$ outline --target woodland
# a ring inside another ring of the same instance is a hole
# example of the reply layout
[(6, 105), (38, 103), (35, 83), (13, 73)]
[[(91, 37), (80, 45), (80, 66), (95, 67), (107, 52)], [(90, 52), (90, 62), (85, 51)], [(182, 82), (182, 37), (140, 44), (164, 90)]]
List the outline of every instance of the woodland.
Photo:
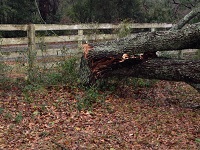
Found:
[[(15, 72), (9, 68), (10, 62), (0, 62), (0, 108), (0, 149), (58, 149), (62, 150), (75, 149), (106, 149), (110, 150), (125, 149), (200, 149), (200, 143), (200, 51), (200, 0), (194, 0), (96, 0), (23, 0), (0, 0), (0, 24), (64, 24), (87, 23), (118, 23), (123, 22), (146, 23), (173, 23), (172, 29), (162, 31), (147, 31), (131, 34), (126, 34), (122, 37), (110, 41), (94, 42), (83, 44), (82, 51), (82, 57), (71, 56), (62, 62), (58, 62), (56, 67), (51, 70), (34, 68), (32, 80), (26, 79), (26, 75), (18, 77)], [(180, 51), (185, 49), (196, 50), (196, 57), (174, 58), (157, 54), (169, 51)], [(0, 32), (0, 37), (16, 37), (22, 33), (8, 33)]]

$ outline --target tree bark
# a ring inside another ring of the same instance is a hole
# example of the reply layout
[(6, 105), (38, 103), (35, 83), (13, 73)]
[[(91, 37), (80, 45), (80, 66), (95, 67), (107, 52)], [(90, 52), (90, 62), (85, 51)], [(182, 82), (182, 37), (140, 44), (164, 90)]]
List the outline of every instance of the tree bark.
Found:
[(141, 63), (132, 63), (136, 60), (132, 61), (128, 60), (123, 62), (125, 64), (120, 64), (120, 67), (112, 66), (109, 67), (111, 68), (106, 68), (106, 72), (105, 70), (100, 74), (98, 78), (105, 78), (113, 76), (119, 76), (126, 77), (124, 76), (131, 77), (135, 77), (152, 79), (156, 79), (174, 81), (183, 81), (191, 85), (195, 88), (200, 92), (200, 60), (196, 61), (175, 60), (171, 59), (161, 58), (156, 58), (154, 59), (150, 59), (145, 61), (141, 61)]
[(200, 60), (195, 61), (177, 60), (166, 58), (158, 58), (143, 60), (135, 58), (131, 59), (128, 59), (122, 62), (112, 63), (107, 65), (100, 69), (95, 71), (91, 69), (90, 65), (85, 57), (82, 57), (82, 61), (81, 70), (80, 75), (81, 73), (81, 81), (86, 85), (94, 84), (97, 79), (104, 79), (106, 78), (115, 76), (120, 77), (133, 77), (142, 78), (155, 79), (173, 81), (183, 81), (189, 84), (194, 87), (194, 88), (200, 92)]
[(190, 49), (199, 49), (200, 47), (200, 23), (196, 23), (198, 24), (189, 25), (185, 28), (180, 30), (172, 31), (164, 31), (166, 32), (160, 31), (150, 32), (140, 33), (128, 36), (124, 38), (118, 39), (111, 41), (103, 43), (98, 43), (90, 44), (91, 48), (86, 55), (88, 60), (95, 59), (102, 59), (100, 58), (115, 56), (125, 54), (123, 53), (135, 54), (147, 52), (164, 51)]

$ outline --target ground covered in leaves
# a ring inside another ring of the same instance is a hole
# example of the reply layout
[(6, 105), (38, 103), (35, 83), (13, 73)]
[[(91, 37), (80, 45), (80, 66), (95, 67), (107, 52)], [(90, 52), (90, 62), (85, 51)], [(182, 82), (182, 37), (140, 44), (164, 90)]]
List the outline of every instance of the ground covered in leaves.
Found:
[(25, 86), (23, 89), (22, 86), (12, 85), (8, 88), (0, 88), (0, 149), (11, 150), (15, 149), (24, 150), (36, 149), (41, 150), (45, 150), (50, 149), (54, 150), (96, 149), (120, 150), (143, 149), (194, 149), (200, 149), (200, 110), (193, 106), (200, 105), (200, 94), (186, 84), (180, 83), (159, 81), (150, 87), (137, 87), (135, 89), (125, 85), (113, 90), (98, 91), (98, 94), (92, 98), (96, 98), (102, 96), (93, 106), (86, 109), (82, 109), (84, 102), (80, 103), (82, 99), (86, 100), (87, 96), (84, 90), (80, 88), (63, 86), (38, 87), (34, 89), (33, 86)]

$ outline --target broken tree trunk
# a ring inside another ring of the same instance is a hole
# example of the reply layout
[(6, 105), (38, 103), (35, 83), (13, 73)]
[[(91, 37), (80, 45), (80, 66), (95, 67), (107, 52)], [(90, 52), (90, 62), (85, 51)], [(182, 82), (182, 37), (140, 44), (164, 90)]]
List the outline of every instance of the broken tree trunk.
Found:
[(200, 60), (196, 61), (182, 60), (178, 60), (159, 58), (155, 55), (155, 51), (168, 51), (172, 50), (195, 49), (200, 49), (200, 23), (189, 25), (185, 28), (181, 29), (187, 22), (200, 13), (200, 2), (195, 8), (174, 26), (170, 31), (160, 32), (159, 31), (151, 32), (140, 33), (128, 36), (124, 38), (114, 40), (102, 43), (89, 44), (83, 45), (84, 49), (84, 55), (82, 56), (80, 70), (80, 75), (82, 83), (87, 85), (92, 84), (98, 79), (105, 78), (113, 76), (121, 76), (136, 77), (154, 79), (158, 79), (174, 81), (183, 81), (191, 85), (195, 88), (200, 92)]
[(95, 68), (98, 70), (92, 70), (92, 67), (85, 58), (86, 57), (82, 57), (81, 66), (81, 78), (83, 83), (88, 85), (89, 84), (94, 84), (97, 79), (103, 79), (114, 76), (127, 77), (135, 77), (152, 79), (156, 79), (174, 81), (183, 81), (189, 84), (199, 91), (200, 93), (200, 60), (196, 61), (175, 60), (166, 58), (153, 58), (155, 59), (149, 58), (148, 59), (132, 58), (128, 59), (121, 62), (120, 61), (116, 62), (109, 63), (105, 65), (99, 64), (102, 68)]
[[(120, 39), (114, 40), (109, 42), (92, 44), (88, 45), (84, 45), (84, 55), (82, 58), (80, 71), (82, 82), (85, 84), (93, 84), (98, 79), (105, 78), (113, 76), (127, 76), (145, 78), (154, 79), (158, 79), (176, 81), (183, 81), (191, 85), (200, 91), (200, 61), (191, 61), (157, 58), (154, 54), (155, 51), (175, 50), (179, 50), (191, 48), (200, 48), (200, 24), (194, 24), (188, 26), (185, 28), (180, 30), (164, 32), (152, 32), (140, 33)], [(130, 58), (126, 59), (123, 58), (123, 54), (129, 54)], [(144, 53), (141, 55), (137, 54), (139, 53)]]
[[(157, 31), (153, 32), (140, 33), (128, 36), (127, 37), (107, 42), (84, 45), (84, 55), (81, 60), (80, 74), (83, 84), (93, 84), (97, 79), (110, 77), (111, 76), (126, 76), (146, 78), (153, 79), (157, 79), (179, 81), (183, 81), (190, 84), (200, 92), (200, 61), (195, 61), (177, 60), (169, 59), (157, 58), (155, 54), (156, 51), (168, 51), (172, 50), (195, 49), (200, 49), (200, 23), (189, 25), (185, 28), (182, 29), (183, 26), (200, 13), (200, 2), (195, 8), (168, 31), (162, 32)], [(123, 56), (128, 54), (128, 59)]]
[(106, 71), (102, 72), (99, 78), (105, 78), (113, 76), (119, 76), (126, 77), (124, 76), (131, 77), (135, 77), (152, 79), (156, 79), (174, 81), (183, 81), (191, 85), (200, 92), (200, 60), (198, 61), (193, 61), (177, 60), (162, 58), (154, 58), (156, 59), (142, 60), (141, 63), (137, 63), (139, 62), (134, 63), (135, 60), (129, 61), (131, 60), (125, 60), (123, 63), (125, 64), (120, 64), (120, 66), (116, 68), (117, 67), (113, 65), (111, 65), (109, 69), (108, 67)]

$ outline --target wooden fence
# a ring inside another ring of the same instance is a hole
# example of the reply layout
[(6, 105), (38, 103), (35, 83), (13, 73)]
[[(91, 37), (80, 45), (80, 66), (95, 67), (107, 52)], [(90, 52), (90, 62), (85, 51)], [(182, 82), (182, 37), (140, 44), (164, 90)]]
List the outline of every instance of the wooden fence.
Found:
[[(37, 49), (38, 49), (36, 45), (41, 42), (41, 37), (36, 36), (38, 31), (52, 31), (50, 32), (59, 31), (77, 31), (75, 35), (62, 35), (56, 36), (58, 35), (48, 36), (43, 36), (42, 39), (43, 42), (48, 44), (49, 43), (69, 42), (73, 41), (73, 42), (77, 41), (80, 45), (81, 44), (83, 40), (91, 40), (89, 41), (98, 40), (109, 40), (117, 38), (119, 36), (116, 34), (98, 34), (97, 30), (112, 30), (121, 28), (124, 24), (109, 24), (106, 23), (102, 24), (77, 24), (71, 25), (49, 24), (34, 24), (24, 25), (4, 24), (0, 24), (0, 32), (2, 31), (6, 32), (7, 31), (23, 31), (27, 32), (27, 36), (25, 37), (11, 38), (0, 38), (0, 48), (8, 46), (27, 45), (27, 50), (31, 53)], [(133, 31), (137, 29), (148, 29), (151, 31), (153, 31), (157, 29), (167, 29), (173, 26), (171, 25), (173, 24), (159, 23), (132, 23), (130, 24), (126, 24), (126, 28), (131, 28)], [(89, 35), (86, 34), (88, 30), (92, 32), (94, 31), (94, 33)], [(9, 49), (7, 49), (6, 52), (9, 52)], [(1, 60), (4, 57), (0, 57)]]
[[(89, 36), (85, 35), (84, 34), (84, 30), (89, 30), (110, 29), (115, 29), (119, 28), (123, 25), (121, 24), (108, 24), (104, 23), (106, 24), (81, 24), (69, 25), (49, 24), (36, 24), (22, 25), (4, 24), (0, 24), (0, 31), (27, 31), (27, 37), (17, 38), (1, 38), (1, 45), (23, 44), (27, 44), (29, 43), (33, 44), (37, 43), (39, 39), (37, 38), (35, 33), (38, 31), (47, 31), (52, 30), (50, 31), (61, 30), (76, 30), (78, 31), (78, 35), (57, 36), (48, 36), (44, 37), (44, 41), (48, 43), (55, 42), (77, 41), (88, 40), (97, 40), (106, 39), (104, 40), (116, 38), (116, 34), (98, 34)], [(166, 29), (172, 27), (172, 24), (160, 23), (134, 23), (130, 24), (125, 25), (127, 28), (136, 29), (151, 29), (151, 31), (153, 31), (158, 28), (162, 28)]]

